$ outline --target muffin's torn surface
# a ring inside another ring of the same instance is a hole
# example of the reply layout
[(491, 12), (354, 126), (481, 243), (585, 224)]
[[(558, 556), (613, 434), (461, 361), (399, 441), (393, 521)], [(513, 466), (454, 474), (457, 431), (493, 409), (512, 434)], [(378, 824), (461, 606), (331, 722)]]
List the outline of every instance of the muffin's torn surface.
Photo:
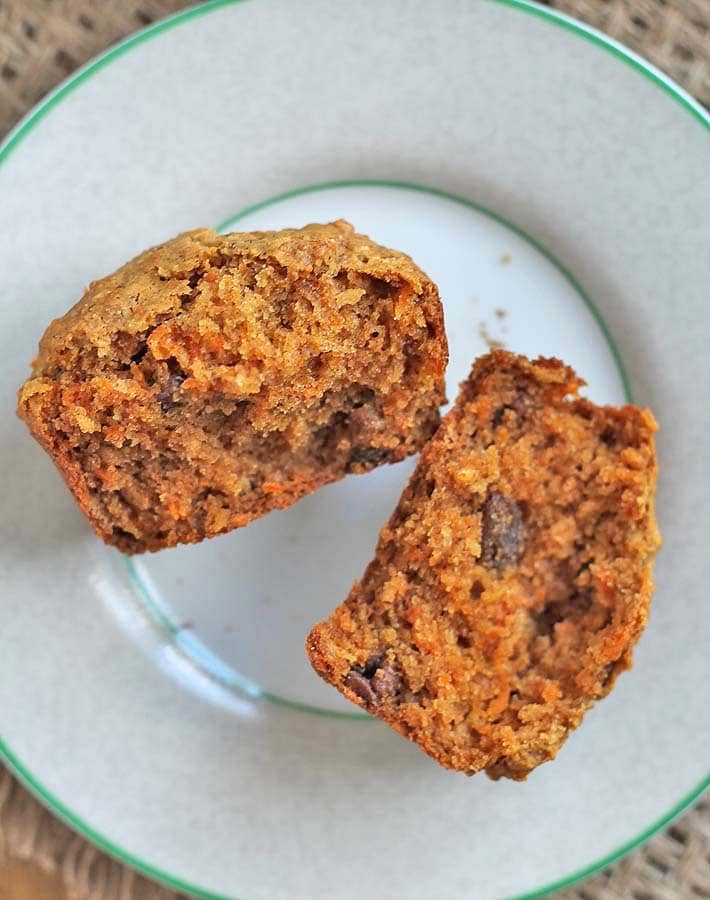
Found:
[(128, 553), (195, 541), (241, 526), (275, 508), (284, 508), (323, 484), (403, 458), (419, 450), (437, 427), (447, 353), (441, 308), (436, 287), (406, 255), (376, 245), (343, 222), (275, 232), (218, 235), (208, 230), (191, 231), (148, 251), (89, 287), (81, 301), (44, 333), (32, 376), (20, 391), (18, 412), (55, 462), (99, 536)]
[(454, 406), (427, 447), (392, 517), (382, 531), (374, 560), (342, 606), (311, 632), (306, 646), (315, 669), (350, 699), (380, 717), (444, 765), (470, 774), (485, 769), (490, 776), (524, 779), (534, 767), (552, 758), (594, 701), (608, 694), (618, 673), (630, 666), (632, 648), (646, 624), (652, 590), (651, 563), (660, 541), (652, 507), (657, 472), (653, 436), (657, 426), (648, 409), (599, 407), (576, 396), (581, 380), (558, 360), (530, 360), (497, 350), (477, 361)]

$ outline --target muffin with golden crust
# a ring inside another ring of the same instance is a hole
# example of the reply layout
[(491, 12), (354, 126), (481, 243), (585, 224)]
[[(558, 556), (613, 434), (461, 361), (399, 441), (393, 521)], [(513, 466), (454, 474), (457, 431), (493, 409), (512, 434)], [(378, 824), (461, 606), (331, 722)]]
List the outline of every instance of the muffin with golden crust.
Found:
[(46, 330), (31, 376), (20, 391), (18, 412), (55, 463), (97, 533), (128, 554), (196, 541), (241, 526), (273, 509), (284, 508), (324, 484), (418, 452), (438, 425), (447, 348), (437, 288), (407, 255), (380, 246), (342, 221), (277, 232), (220, 234), (204, 229), (187, 232), (138, 256), (111, 275), (91, 284), (80, 301)]

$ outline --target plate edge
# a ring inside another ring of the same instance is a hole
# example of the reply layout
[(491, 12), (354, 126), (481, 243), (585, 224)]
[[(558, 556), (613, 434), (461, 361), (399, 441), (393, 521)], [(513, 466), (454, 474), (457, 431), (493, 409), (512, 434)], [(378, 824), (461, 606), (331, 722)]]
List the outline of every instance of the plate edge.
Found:
[[(243, 3), (247, 0), (206, 0), (201, 4), (176, 12), (123, 39), (89, 61), (69, 76), (48, 94), (21, 119), (0, 144), (0, 168), (14, 150), (46, 115), (83, 82), (125, 52), (162, 32), (218, 9)], [(650, 62), (613, 38), (572, 17), (528, 0), (486, 0), (492, 3), (520, 11), (562, 28), (594, 44), (626, 64), (651, 81), (710, 131), (710, 114), (685, 89)], [(239, 900), (235, 897), (212, 893), (182, 881), (130, 854), (110, 841), (75, 814), (47, 789), (20, 761), (0, 736), (0, 759), (40, 802), (72, 828), (118, 861), (131, 866), (148, 877), (202, 900)], [(710, 772), (667, 813), (649, 826), (639, 835), (606, 856), (571, 875), (531, 892), (515, 895), (508, 900), (534, 900), (571, 885), (621, 859), (668, 825), (710, 787)]]

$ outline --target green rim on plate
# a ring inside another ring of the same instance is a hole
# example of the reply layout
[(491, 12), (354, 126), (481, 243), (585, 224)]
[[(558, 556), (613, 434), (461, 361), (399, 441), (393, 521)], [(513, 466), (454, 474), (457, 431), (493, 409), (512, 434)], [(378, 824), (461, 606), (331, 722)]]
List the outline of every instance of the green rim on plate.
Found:
[[(105, 66), (144, 42), (174, 27), (223, 7), (235, 5), (246, 0), (208, 0), (199, 6), (188, 8), (169, 17), (124, 40), (97, 57), (78, 71), (51, 93), (11, 131), (0, 148), (0, 166), (49, 112), (60, 104), (63, 99)], [(26, 768), (4, 740), (0, 737), (0, 756), (11, 770), (38, 799), (67, 824), (110, 855), (148, 876), (176, 890), (207, 900), (237, 900), (205, 890), (159, 869), (119, 847), (74, 813)], [(619, 43), (575, 19), (526, 0), (487, 0), (540, 18), (594, 44), (634, 69), (658, 87), (710, 132), (710, 114), (683, 89), (654, 66)], [(532, 900), (568, 886), (615, 862), (666, 826), (710, 786), (710, 775), (707, 775), (676, 804), (674, 808), (647, 827), (644, 831), (604, 857), (575, 872), (541, 888), (516, 896), (511, 900)]]

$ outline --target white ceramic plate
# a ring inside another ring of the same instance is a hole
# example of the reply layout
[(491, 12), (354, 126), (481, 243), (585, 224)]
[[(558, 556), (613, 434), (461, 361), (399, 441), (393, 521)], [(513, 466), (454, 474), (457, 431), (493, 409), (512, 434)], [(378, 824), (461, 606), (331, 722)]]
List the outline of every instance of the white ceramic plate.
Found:
[[(25, 120), (0, 149), (0, 323), (2, 516), (0, 522), (0, 747), (7, 762), (38, 795), (73, 826), (131, 865), (198, 896), (254, 900), (383, 897), (495, 898), (539, 895), (619, 856), (680, 812), (707, 784), (710, 709), (704, 689), (708, 676), (708, 438), (710, 234), (710, 121), (700, 107), (662, 75), (614, 43), (563, 17), (518, 0), (448, 0), (444, 3), (218, 0), (163, 22), (111, 50), (68, 81)], [(358, 576), (411, 468), (411, 462), (343, 481), (238, 533), (129, 562), (94, 538), (49, 462), (14, 418), (14, 398), (45, 325), (79, 297), (84, 286), (146, 246), (192, 226), (277, 227), (344, 217), (379, 240), (411, 253), (441, 287), (452, 351), (448, 393), (492, 339), (524, 353), (561, 355), (587, 378), (592, 399), (620, 404), (628, 394), (653, 408), (661, 423), (659, 515), (665, 538), (651, 623), (637, 651), (636, 664), (552, 762), (521, 785), (447, 773), (384, 726), (357, 713), (311, 674), (302, 648), (306, 631), (341, 599)]]

